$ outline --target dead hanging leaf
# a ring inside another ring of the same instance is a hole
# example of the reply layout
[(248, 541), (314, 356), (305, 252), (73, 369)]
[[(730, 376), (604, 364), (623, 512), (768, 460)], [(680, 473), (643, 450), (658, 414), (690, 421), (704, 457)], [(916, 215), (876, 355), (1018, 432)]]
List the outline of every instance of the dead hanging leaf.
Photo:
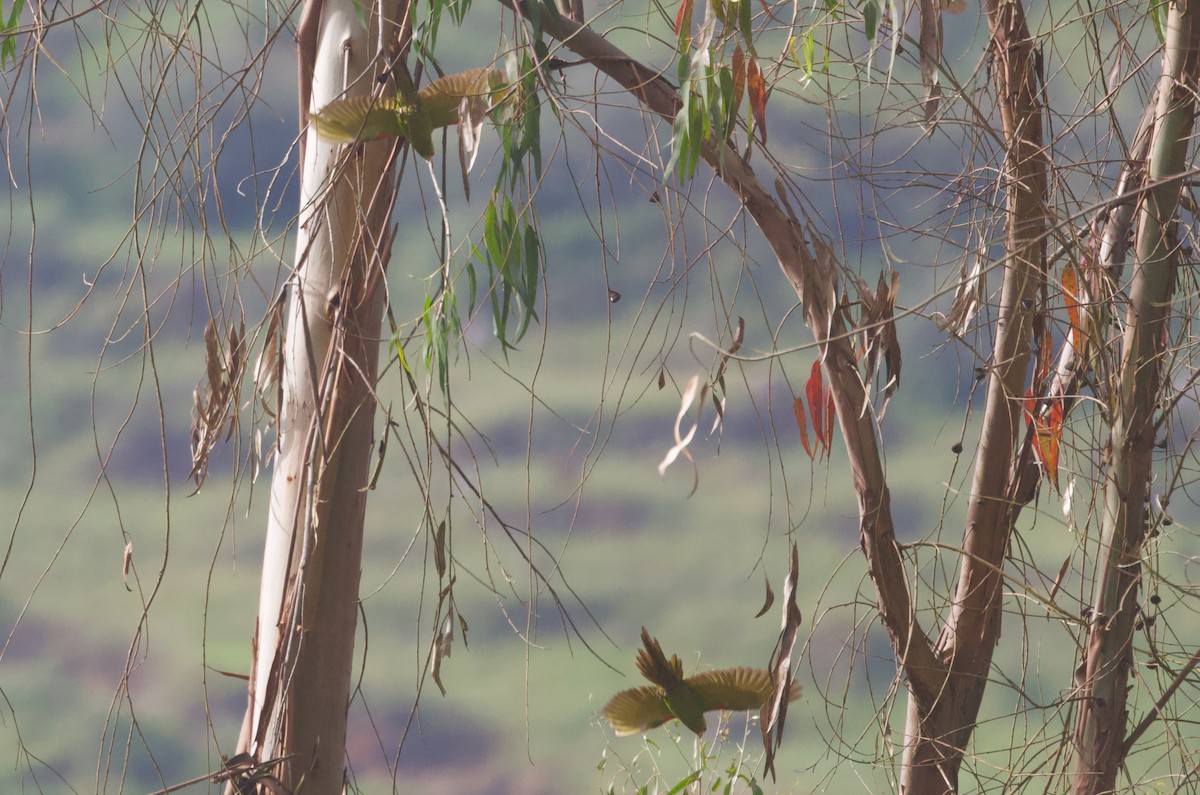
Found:
[(982, 255), (975, 255), (969, 269), (966, 259), (960, 267), (958, 287), (950, 311), (944, 315), (935, 316), (935, 322), (939, 329), (960, 336), (965, 336), (973, 321), (981, 304), (983, 295), (986, 291), (986, 272)]
[(657, 381), (657, 386), (660, 391), (665, 387), (666, 382), (665, 373), (665, 369), (660, 369)]
[(469, 648), (467, 637), (469, 629), (467, 621), (462, 615), (456, 611), (464, 648)]
[(1068, 555), (1064, 560), (1053, 583), (1048, 595), (1048, 601), (1052, 602), (1059, 591), (1067, 573), (1072, 559), (1072, 555)]
[(767, 96), (764, 76), (754, 56), (748, 56), (746, 82), (754, 123), (764, 147), (767, 142), (766, 122), (765, 115)]
[(770, 584), (769, 580), (764, 570), (765, 598), (764, 603), (761, 609), (756, 613), (755, 618), (759, 618), (768, 612), (774, 602), (775, 596)]
[(226, 343), (222, 344), (214, 323), (210, 320), (205, 327), (204, 335), (206, 356), (205, 361), (206, 378), (204, 382), (194, 390), (191, 441), (193, 467), (189, 475), (195, 482), (198, 493), (206, 477), (209, 456), (224, 432), (226, 442), (238, 427), (237, 395), (245, 368), (246, 352), (244, 324), (229, 328)]
[(940, 104), (941, 90), (939, 79), (939, 69), (942, 53), (943, 28), (940, 0), (919, 0), (918, 6), (920, 21), (920, 72), (924, 89), (923, 107), (924, 125), (927, 131), (932, 130)]
[(797, 424), (803, 448), (811, 460), (815, 456), (810, 445), (807, 429), (807, 420), (803, 398), (798, 395), (794, 398), (793, 405), (793, 409)]
[(446, 550), (445, 546), (446, 526), (444, 519), (439, 525), (437, 530), (434, 535), (434, 541), (433, 550), (435, 566), (439, 579), (444, 578), (446, 571)]
[(454, 633), (453, 609), (451, 609), (443, 621), (440, 629), (433, 642), (431, 653), (431, 677), (444, 697), (447, 691), (441, 680), (441, 666), (442, 660), (451, 656)]
[[(276, 417), (276, 411), (272, 406), (278, 406), (282, 398), (281, 391), (283, 363), (282, 359), (283, 315), (285, 306), (282, 292), (272, 304), (265, 319), (266, 329), (262, 351), (256, 363), (254, 378), (254, 386), (261, 405), (268, 417)], [(267, 395), (273, 393), (273, 401), (267, 399)]]
[(1053, 337), (1048, 324), (1044, 322), (1044, 315), (1039, 314), (1035, 321), (1033, 331), (1037, 345), (1034, 383), (1039, 388), (1046, 384), (1054, 367), (1055, 359), (1053, 345)]
[(770, 699), (760, 710), (760, 729), (765, 752), (764, 770), (775, 780), (774, 760), (775, 754), (782, 742), (789, 701), (788, 695), (791, 690), (794, 678), (791, 665), (791, 658), (802, 620), (802, 615), (796, 603), (796, 593), (799, 573), (798, 546), (793, 541), (789, 569), (783, 592), (783, 612), (781, 632), (768, 666), (772, 677), (774, 690)]
[(128, 540), (124, 546), (122, 566), (122, 577), (127, 591), (132, 591), (128, 583), (128, 579), (132, 563), (132, 540)]
[[(693, 486), (689, 495), (694, 494), (698, 487), (698, 470), (687, 448), (696, 434), (700, 411), (703, 405), (707, 385), (701, 388), (699, 375), (694, 375), (688, 382), (681, 396), (680, 407), (674, 426), (674, 438), (675, 442), (658, 466), (658, 472), (662, 477), (667, 469), (682, 453), (693, 465)], [(681, 433), (681, 428), (684, 418), (694, 402), (697, 407), (697, 415), (686, 435)]]
[(862, 279), (856, 280), (862, 312), (858, 326), (862, 333), (862, 347), (866, 360), (866, 375), (864, 380), (867, 386), (863, 412), (867, 408), (866, 403), (870, 398), (870, 385), (874, 381), (881, 358), (884, 363), (885, 371), (884, 399), (878, 413), (880, 417), (884, 415), (888, 401), (899, 385), (902, 359), (894, 321), (894, 307), (898, 291), (899, 274), (894, 270), (889, 284), (881, 272), (876, 290), (873, 294)]
[(458, 132), (459, 155), (465, 198), (469, 203), (470, 197), (469, 174), (477, 157), (483, 126), (489, 107), (487, 93), (479, 93), (463, 97), (460, 103)]
[(814, 362), (806, 388), (806, 392), (815, 435), (819, 446), (820, 455), (831, 453), (833, 425), (835, 418), (835, 409), (832, 399), (832, 394), (825, 390), (823, 379), (823, 371), (819, 359)]

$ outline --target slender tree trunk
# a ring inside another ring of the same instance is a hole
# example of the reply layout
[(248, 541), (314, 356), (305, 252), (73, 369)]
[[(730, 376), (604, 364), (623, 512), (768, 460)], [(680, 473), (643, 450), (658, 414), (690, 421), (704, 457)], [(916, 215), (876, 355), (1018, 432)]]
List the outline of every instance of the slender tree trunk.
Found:
[[(352, 667), (368, 471), (373, 442), (374, 398), (386, 265), (391, 242), (389, 223), (394, 197), (394, 143), (380, 142), (347, 148), (322, 142), (309, 130), (302, 146), (301, 199), (284, 353), (278, 453), (273, 474), (249, 710), (239, 748), (257, 760), (283, 759), (273, 772), (289, 791), (315, 795), (332, 795), (343, 791), (346, 723)], [(369, 95), (388, 68), (380, 52), (397, 50), (403, 16), (398, 0), (358, 5), (352, 0), (308, 0), (300, 24), (301, 118), (340, 95)]]
[(945, 688), (931, 700), (910, 689), (900, 790), (907, 793), (950, 793), (958, 790), (958, 773), (966, 746), (973, 733), (1001, 625), (1002, 589), (1001, 571), (1013, 524), (1020, 507), (1011, 488), (1020, 475), (1013, 456), (1022, 430), (1021, 403), (1027, 383), (1032, 340), (1044, 277), (1045, 257), (1047, 161), (1043, 148), (1041, 92), (1036, 50), (1020, 2), (989, 0), (985, 6), (991, 33), (992, 65), (1007, 155), (1004, 172), (1007, 197), (1006, 245), (1000, 306), (988, 370), (988, 385), (957, 583), (951, 612), (935, 646), (935, 655), (950, 669)]
[(1112, 419), (1102, 525), (1102, 538), (1078, 702), (1079, 708), (1074, 740), (1076, 749), (1073, 792), (1085, 795), (1112, 791), (1126, 754), (1127, 706), (1135, 618), (1139, 614), (1140, 557), (1147, 530), (1149, 488), (1163, 358), (1166, 344), (1166, 321), (1175, 286), (1178, 251), (1174, 227), (1196, 109), (1197, 74), (1200, 69), (1200, 9), (1190, 4), (1171, 2), (1168, 13), (1162, 75), (1147, 174), (1148, 186), (1137, 220), (1135, 258), (1116, 386), (1112, 393)]

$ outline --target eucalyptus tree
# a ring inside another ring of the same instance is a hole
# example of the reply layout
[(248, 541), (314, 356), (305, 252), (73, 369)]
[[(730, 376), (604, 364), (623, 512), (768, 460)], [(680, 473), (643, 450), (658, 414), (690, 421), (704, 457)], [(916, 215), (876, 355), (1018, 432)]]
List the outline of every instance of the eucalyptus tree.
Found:
[[(586, 643), (561, 572), (570, 555), (543, 572), (538, 539), (503, 516), (477, 483), (454, 441), (468, 435), (454, 405), (467, 320), (487, 312), (506, 357), (548, 312), (547, 276), (567, 273), (541, 230), (539, 190), (582, 147), (593, 170), (597, 249), (617, 248), (608, 220), (630, 210), (606, 202), (603, 173), (623, 169), (662, 215), (672, 260), (703, 240), (701, 260), (718, 272), (720, 246), (732, 246), (746, 271), (760, 251), (778, 267), (776, 295), (791, 292), (782, 316), (764, 299), (761, 342), (747, 340), (745, 322), (713, 295), (718, 341), (707, 347), (709, 370), (682, 385), (675, 439), (659, 471), (688, 456), (697, 434), (680, 423), (713, 402), (718, 426), (738, 402), (730, 374), (764, 368), (791, 400), (785, 419), (766, 411), (771, 439), (799, 432), (799, 444), (774, 450), (789, 474), (829, 455), (829, 476), (847, 481), (855, 494), (865, 591), (889, 643), (896, 676), (868, 731), (829, 740), (841, 768), (870, 763), (901, 793), (1032, 787), (1088, 793), (1196, 784), (1198, 734), (1187, 717), (1200, 651), (1187, 641), (1196, 596), (1185, 517), (1193, 473), (1197, 399), (1191, 320), (1195, 315), (1191, 142), (1200, 78), (1200, 12), (1184, 3), (1026, 8), (1022, 2), (803, 5), (727, 0), (594, 8), (545, 0), (442, 2), (309, 0), (268, 12), (243, 70), (230, 69), (201, 44), (208, 9), (197, 2), (134, 16), (162, 74), (145, 74), (134, 105), (144, 117), (131, 247), (191, 206), (204, 207), (217, 161), (196, 156), (229, 96), (205, 83), (258, 75), (294, 25), (297, 54), (296, 156), (300, 188), (278, 288), (249, 335), (230, 306), (212, 302), (204, 380), (195, 397), (192, 474), (200, 487), (216, 446), (245, 420), (259, 424), (246, 459), (273, 465), (262, 579), (242, 732), (219, 773), (229, 792), (339, 793), (345, 789), (346, 716), (352, 693), (365, 516), (387, 443), (409, 450), (408, 469), (426, 499), (409, 510), (431, 552), (427, 671), (434, 684), (464, 619), (456, 613), (458, 512), (431, 497), (434, 467), (448, 492), (479, 507), (471, 522), (502, 526), (530, 573)], [(902, 348), (929, 347), (934, 333), (968, 365), (944, 378), (969, 392), (943, 479), (948, 484), (931, 526), (898, 533), (883, 417), (931, 385), (901, 383)], [(764, 566), (789, 569), (782, 634), (768, 669), (732, 706), (762, 706), (765, 770), (773, 774), (794, 685), (799, 612), (828, 616), (837, 607), (794, 604), (801, 562), (802, 510), (788, 503), (785, 539), (764, 544)], [(98, 9), (69, 14), (14, 5), (0, 33), (10, 98), (34, 91), (48, 36)], [(387, 274), (418, 247), (394, 213), (399, 195), (425, 185), (436, 262), (420, 300), (390, 294)], [(458, 237), (445, 193), (454, 148), (466, 195), (486, 130), (495, 136), (492, 186), (472, 231)], [(445, 77), (439, 58), (444, 29), (486, 9), (503, 18), (502, 35), (475, 48), (488, 54)], [(658, 726), (675, 716), (704, 731), (703, 710), (675, 710), (666, 684), (617, 729)], [(1024, 650), (1035, 635), (1073, 657), (1074, 673), (1049, 682)], [(1076, 533), (1069, 556), (1051, 560), (1026, 536), (1065, 524)], [(409, 436), (379, 407), (384, 370), (404, 390)], [(115, 50), (129, 23), (98, 22)], [(977, 727), (999, 720), (1012, 727), (1000, 744)], [(173, 112), (189, 120), (183, 145), (168, 133)], [(629, 51), (628, 27), (643, 35), (646, 53)], [(1181, 618), (1159, 617), (1163, 591)], [(194, 88), (179, 78), (191, 54)]]

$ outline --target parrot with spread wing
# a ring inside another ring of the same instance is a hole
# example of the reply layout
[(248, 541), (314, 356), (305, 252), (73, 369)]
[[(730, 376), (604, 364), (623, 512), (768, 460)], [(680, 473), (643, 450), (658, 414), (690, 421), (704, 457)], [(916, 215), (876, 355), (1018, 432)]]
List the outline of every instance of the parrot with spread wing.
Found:
[[(657, 642), (643, 626), (641, 635), (644, 648), (639, 650), (636, 663), (643, 676), (654, 684), (623, 691), (615, 695), (604, 707), (603, 712), (618, 736), (636, 734), (661, 725), (675, 717), (699, 736), (708, 729), (704, 712), (720, 709), (734, 711), (759, 709), (769, 701), (774, 690), (771, 674), (764, 669), (737, 668), (708, 671), (685, 678), (679, 656), (667, 658)], [(799, 698), (800, 688), (792, 683), (788, 693), (789, 702)]]
[(320, 137), (333, 143), (350, 143), (373, 140), (389, 136), (402, 136), (408, 139), (418, 154), (428, 160), (434, 156), (432, 135), (434, 130), (459, 122), (464, 102), (481, 104), (484, 112), (493, 89), (503, 83), (503, 73), (493, 68), (480, 68), (447, 75), (416, 91), (406, 69), (400, 68), (395, 72), (399, 90), (396, 95), (388, 97), (357, 97), (334, 100), (312, 115), (311, 120)]

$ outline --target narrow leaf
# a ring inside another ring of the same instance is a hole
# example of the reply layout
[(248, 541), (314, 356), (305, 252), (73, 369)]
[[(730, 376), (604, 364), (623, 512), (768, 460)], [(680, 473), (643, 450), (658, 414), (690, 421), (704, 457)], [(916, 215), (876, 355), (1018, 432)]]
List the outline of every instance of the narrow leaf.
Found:
[(747, 86), (754, 122), (763, 145), (767, 143), (766, 121), (765, 116), (767, 98), (765, 80), (756, 60), (749, 56), (747, 66)]
[(767, 613), (774, 603), (775, 596), (770, 584), (769, 579), (764, 571), (765, 597), (764, 604), (755, 616), (755, 618), (759, 618)]
[(693, 0), (682, 0), (675, 20), (674, 31), (678, 38), (684, 30), (690, 34), (692, 11)]
[(821, 365), (819, 359), (813, 364), (809, 379), (806, 385), (806, 394), (815, 434), (820, 451), (827, 452), (831, 449), (831, 441), (828, 437), (827, 431), (826, 402)]
[(801, 441), (803, 448), (810, 459), (814, 457), (813, 451), (810, 445), (807, 429), (807, 419), (805, 411), (803, 398), (798, 395), (794, 398), (793, 405), (793, 409), (799, 431)]

